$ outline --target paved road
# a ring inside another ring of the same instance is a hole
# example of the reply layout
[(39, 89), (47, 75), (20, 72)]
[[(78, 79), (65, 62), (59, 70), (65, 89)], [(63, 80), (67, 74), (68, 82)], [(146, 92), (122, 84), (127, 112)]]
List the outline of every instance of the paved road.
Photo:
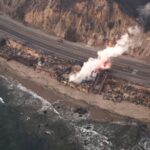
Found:
[[(78, 60), (76, 61), (82, 62), (86, 61), (89, 57), (96, 57), (97, 53), (97, 50), (89, 47), (73, 43), (68, 41), (63, 40), (65, 41), (62, 43), (57, 41), (58, 39), (57, 37), (51, 36), (44, 33), (38, 30), (27, 27), (11, 19), (6, 16), (0, 15), (0, 33), (8, 37), (10, 37), (16, 39), (25, 43), (33, 47), (38, 50), (43, 52), (47, 54), (54, 55), (64, 58), (74, 60)], [(150, 87), (150, 64), (147, 63), (139, 60), (134, 59), (129, 57), (121, 56), (121, 57), (113, 59), (113, 63), (112, 72), (113, 75), (119, 78), (125, 79), (129, 81), (134, 82), (138, 84), (143, 85), (147, 87)]]

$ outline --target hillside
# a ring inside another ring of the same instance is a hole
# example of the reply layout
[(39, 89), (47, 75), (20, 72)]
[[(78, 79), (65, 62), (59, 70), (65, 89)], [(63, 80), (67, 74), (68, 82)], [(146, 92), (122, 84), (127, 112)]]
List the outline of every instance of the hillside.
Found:
[(111, 41), (115, 41), (120, 38), (121, 35), (126, 32), (128, 27), (138, 24), (144, 26), (144, 31), (145, 31), (143, 39), (143, 43), (141, 47), (137, 49), (131, 50), (130, 49), (128, 53), (129, 55), (148, 60), (150, 57), (150, 39), (149, 24), (143, 18), (142, 22), (137, 10), (145, 5), (148, 0), (134, 0), (131, 2), (128, 0), (126, 2), (123, 0), (62, 0), (29, 0), (31, 1), (25, 0), (0, 0), (0, 10), (13, 18), (18, 20), (30, 26), (34, 27), (39, 28), (50, 34), (52, 34), (74, 42), (82, 42), (87, 44), (91, 46), (103, 46), (105, 41), (108, 39)]

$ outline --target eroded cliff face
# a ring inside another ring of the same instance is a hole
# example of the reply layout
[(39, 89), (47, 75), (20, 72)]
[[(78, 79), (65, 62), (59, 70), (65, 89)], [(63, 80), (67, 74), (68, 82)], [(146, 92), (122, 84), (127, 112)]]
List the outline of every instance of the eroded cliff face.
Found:
[[(128, 14), (124, 13), (120, 9), (120, 5), (112, 0), (0, 0), (0, 10), (6, 13), (12, 17), (16, 19), (20, 20), (27, 24), (41, 29), (47, 32), (74, 42), (83, 42), (89, 45), (100, 46), (104, 44), (104, 39), (109, 39), (113, 41), (119, 39), (122, 34), (126, 32), (128, 27), (137, 24), (134, 18), (129, 16)], [(133, 56), (138, 56), (146, 58), (150, 58), (150, 33), (146, 32), (144, 35), (143, 42), (142, 46), (138, 49), (131, 50), (127, 53)]]

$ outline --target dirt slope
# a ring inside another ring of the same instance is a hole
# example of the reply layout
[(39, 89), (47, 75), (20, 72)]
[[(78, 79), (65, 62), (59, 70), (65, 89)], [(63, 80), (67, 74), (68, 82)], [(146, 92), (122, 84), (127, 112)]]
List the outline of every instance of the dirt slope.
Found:
[[(126, 31), (129, 26), (133, 26), (137, 23), (136, 21), (139, 16), (138, 15), (136, 9), (147, 2), (147, 0), (141, 1), (143, 0), (133, 0), (132, 3), (128, 0), (126, 2), (123, 0), (115, 0), (117, 1), (111, 0), (29, 0), (0, 0), (0, 10), (11, 16), (11, 17), (19, 20), (31, 26), (39, 28), (47, 32), (74, 42), (83, 42), (93, 46), (102, 46), (104, 43), (104, 39), (117, 40)], [(131, 50), (127, 53), (131, 55), (131, 56), (135, 56), (140, 58), (149, 59), (150, 57), (150, 33), (148, 30), (144, 35), (143, 42), (142, 46), (138, 49)]]

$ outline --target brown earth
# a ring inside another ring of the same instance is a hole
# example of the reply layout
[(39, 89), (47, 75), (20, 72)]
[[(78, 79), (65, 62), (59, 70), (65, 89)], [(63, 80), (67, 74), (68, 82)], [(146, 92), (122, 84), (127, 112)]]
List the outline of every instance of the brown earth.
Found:
[[(38, 59), (45, 56), (39, 53), (32, 49), (22, 45), (16, 41), (8, 40), (5, 45), (0, 47), (0, 56), (7, 58), (7, 60), (0, 57), (0, 73), (6, 76), (12, 77), (22, 83), (28, 88), (31, 89), (48, 100), (57, 95), (58, 99), (63, 98), (65, 103), (69, 102), (70, 103), (74, 103), (82, 105), (80, 106), (85, 106), (84, 103), (86, 103), (88, 108), (92, 109), (91, 113), (94, 113), (94, 118), (96, 119), (100, 118), (105, 120), (113, 118), (116, 118), (116, 114), (122, 115), (128, 117), (134, 118), (143, 121), (149, 122), (150, 115), (149, 113), (150, 109), (149, 108), (150, 104), (149, 97), (150, 89), (145, 88), (116, 79), (108, 79), (105, 84), (103, 92), (100, 94), (96, 92), (98, 88), (92, 89), (95, 91), (91, 91), (88, 90), (92, 83), (93, 82), (89, 82), (78, 85), (68, 82), (68, 76), (71, 71), (78, 71), (79, 66), (75, 65), (74, 67), (74, 62), (67, 61), (53, 56), (46, 57), (46, 61), (39, 69), (38, 65), (38, 61), (42, 61)], [(98, 110), (94, 108), (100, 108), (105, 111), (102, 111)], [(34, 58), (38, 58), (37, 61), (33, 62)], [(109, 110), (107, 114), (105, 110)], [(98, 115), (100, 111), (101, 115)], [(103, 117), (101, 116), (106, 113)]]
[[(94, 95), (90, 93), (87, 96), (87, 94), (63, 85), (50, 77), (48, 73), (44, 72), (43, 71), (39, 73), (38, 71), (23, 65), (15, 61), (9, 61), (9, 62), (4, 59), (0, 57), (0, 73), (8, 77), (18, 81), (28, 88), (29, 89), (33, 90), (35, 92), (39, 95), (47, 99), (48, 100), (55, 98), (65, 100), (66, 105), (67, 103), (80, 106), (89, 108), (90, 111), (91, 109), (91, 117), (95, 119), (106, 121), (107, 120), (111, 121), (110, 120), (114, 121), (118, 120), (122, 120), (124, 119), (120, 116), (125, 116), (125, 118), (132, 118), (148, 123), (150, 122), (150, 109), (143, 106), (138, 106), (134, 104), (126, 102), (119, 103), (115, 103), (111, 101), (102, 100), (104, 99), (99, 95)], [(28, 72), (28, 74), (25, 73)]]
[[(117, 40), (125, 32), (126, 32), (128, 27), (137, 24), (136, 19), (138, 16), (136, 10), (140, 5), (144, 5), (147, 1), (135, 0), (131, 2), (128, 0), (125, 2), (119, 3), (122, 1), (102, 0), (73, 0), (75, 1), (69, 0), (29, 0), (31, 1), (25, 0), (0, 0), (0, 10), (15, 19), (17, 19), (31, 26), (42, 29), (46, 32), (66, 39), (71, 41), (78, 42), (83, 42), (89, 45), (96, 46), (103, 46), (106, 39), (113, 40)], [(141, 47), (133, 50), (129, 50), (128, 54), (132, 56), (136, 56), (137, 58), (148, 59), (150, 58), (150, 33), (148, 30), (144, 34), (143, 43)]]
[[(32, 67), (35, 69), (39, 69), (39, 72), (42, 71), (49, 73), (50, 77), (57, 80), (58, 81), (62, 84), (66, 86), (70, 86), (72, 88), (80, 91), (86, 93), (92, 93), (100, 95), (102, 95), (103, 98), (107, 100), (111, 100), (115, 102), (130, 101), (128, 102), (134, 103), (138, 105), (143, 105), (150, 108), (150, 88), (143, 87), (135, 84), (135, 83), (119, 79), (112, 76), (110, 71), (104, 71), (97, 75), (99, 79), (96, 77), (95, 81), (90, 81), (84, 82), (78, 85), (79, 84), (70, 83), (68, 80), (70, 74), (74, 72), (78, 72), (81, 68), (81, 66), (79, 65), (75, 65), (78, 63), (76, 62), (62, 59), (58, 57), (42, 54), (33, 49), (18, 42), (10, 39), (6, 40), (6, 45), (1, 46), (0, 49), (0, 56), (5, 58), (10, 61), (11, 60), (15, 60), (27, 66)], [(107, 77), (104, 83), (105, 84), (102, 84), (105, 74), (107, 74)]]

